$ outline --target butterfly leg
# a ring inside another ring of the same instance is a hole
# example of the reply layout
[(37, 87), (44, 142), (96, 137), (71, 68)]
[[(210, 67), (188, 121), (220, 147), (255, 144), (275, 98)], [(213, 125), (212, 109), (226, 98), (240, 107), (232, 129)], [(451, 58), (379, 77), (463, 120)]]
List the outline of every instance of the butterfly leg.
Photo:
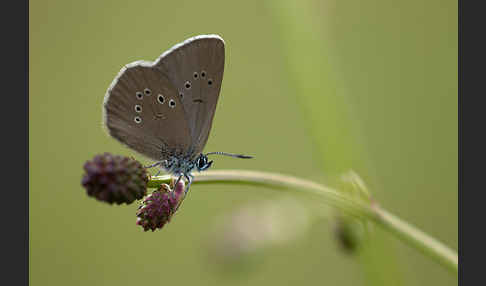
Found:
[(175, 188), (183, 176), (184, 175), (180, 175), (174, 185), (174, 189)]
[(156, 162), (153, 164), (148, 166), (144, 166), (144, 168), (148, 168), (147, 169), (155, 167), (162, 164), (162, 162)]
[[(163, 161), (155, 162), (154, 164), (147, 166), (145, 166), (143, 167), (147, 169), (152, 168), (158, 166), (167, 168), (167, 160), (165, 160)], [(160, 167), (155, 176), (159, 176), (161, 172), (161, 171)]]
[(188, 184), (185, 191), (185, 195), (187, 194), (192, 183), (194, 178), (193, 175), (189, 174), (184, 174), (184, 177), (188, 180)]

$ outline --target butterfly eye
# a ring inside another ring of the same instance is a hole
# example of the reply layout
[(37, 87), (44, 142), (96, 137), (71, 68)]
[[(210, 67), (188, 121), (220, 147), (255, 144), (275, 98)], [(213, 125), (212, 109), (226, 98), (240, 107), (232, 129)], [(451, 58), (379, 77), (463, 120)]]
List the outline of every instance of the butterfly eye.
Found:
[(143, 96), (142, 92), (136, 92), (136, 95), (137, 99), (141, 100), (142, 98), (143, 100)]
[(203, 79), (206, 75), (206, 72), (204, 71), (201, 72), (201, 76)]
[(139, 113), (142, 111), (142, 107), (139, 105), (135, 105), (135, 110), (138, 114)]
[(157, 98), (158, 102), (161, 104), (163, 104), (165, 101), (165, 99), (163, 95), (159, 94)]
[(198, 73), (196, 72), (194, 72), (193, 76), (196, 80), (198, 77)]
[(204, 160), (203, 159), (199, 159), (198, 162), (198, 168), (200, 169), (204, 168), (205, 164)]
[(140, 124), (142, 121), (140, 117), (138, 116), (137, 115), (134, 119), (135, 123)]
[(198, 169), (203, 169), (207, 164), (207, 158), (205, 156), (201, 155), (200, 156), (197, 161), (197, 165)]
[(212, 85), (213, 82), (212, 79), (209, 79), (208, 81), (208, 85)]
[(145, 95), (150, 96), (151, 94), (151, 90), (147, 88), (145, 88), (144, 91)]
[(186, 81), (185, 86), (186, 89), (190, 89), (191, 87), (191, 83), (188, 81)]
[(176, 103), (172, 98), (169, 102), (169, 107), (174, 108), (176, 105)]

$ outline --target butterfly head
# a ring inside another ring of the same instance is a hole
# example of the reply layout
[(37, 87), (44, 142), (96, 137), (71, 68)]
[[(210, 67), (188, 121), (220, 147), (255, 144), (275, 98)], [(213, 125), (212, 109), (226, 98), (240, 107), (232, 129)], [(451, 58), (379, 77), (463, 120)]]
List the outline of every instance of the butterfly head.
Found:
[(213, 160), (209, 161), (207, 156), (203, 154), (200, 154), (197, 158), (195, 162), (195, 165), (198, 171), (202, 171), (206, 170), (212, 166)]
[(203, 154), (201, 153), (196, 159), (194, 162), (195, 163), (195, 167), (198, 171), (202, 171), (206, 170), (212, 166), (213, 160), (209, 161), (207, 155), (221, 155), (233, 157), (237, 158), (248, 159), (252, 158), (252, 156), (245, 155), (239, 154), (234, 154), (223, 152), (209, 152), (211, 153)]

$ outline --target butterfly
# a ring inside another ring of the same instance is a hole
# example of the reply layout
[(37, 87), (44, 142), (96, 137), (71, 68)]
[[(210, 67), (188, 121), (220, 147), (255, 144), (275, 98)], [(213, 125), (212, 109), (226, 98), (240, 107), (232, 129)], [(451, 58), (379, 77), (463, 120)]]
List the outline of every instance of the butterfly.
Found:
[(183, 176), (188, 181), (186, 194), (194, 178), (192, 174), (193, 170), (204, 171), (211, 167), (213, 162), (208, 159), (209, 155), (224, 155), (239, 158), (252, 158), (251, 156), (221, 152), (202, 153), (209, 136), (222, 83), (225, 59), (225, 42), (219, 35), (200, 35), (188, 39), (165, 52), (155, 62), (139, 61), (128, 64), (122, 68), (109, 87), (105, 96), (103, 106), (103, 122), (109, 134), (118, 141), (156, 162), (146, 168), (159, 166), (170, 174), (178, 177), (176, 185)]

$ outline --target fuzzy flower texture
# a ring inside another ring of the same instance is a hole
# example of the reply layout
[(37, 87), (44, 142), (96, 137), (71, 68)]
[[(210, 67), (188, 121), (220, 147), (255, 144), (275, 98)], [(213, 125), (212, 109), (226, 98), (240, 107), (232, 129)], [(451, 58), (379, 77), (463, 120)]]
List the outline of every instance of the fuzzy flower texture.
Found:
[(167, 223), (168, 223), (179, 207), (183, 200), (185, 195), (184, 188), (185, 190), (185, 185), (182, 180), (175, 186), (175, 190), (171, 190), (168, 184), (162, 184), (159, 189), (155, 191), (144, 199), (136, 214), (138, 218), (137, 221), (137, 225), (143, 226), (144, 231), (160, 229)]
[[(147, 185), (149, 180), (149, 176), (146, 170), (141, 163), (131, 158), (107, 153), (95, 156), (92, 160), (88, 161), (84, 164), (84, 169), (85, 173), (80, 184), (86, 189), (88, 195), (97, 199), (111, 204), (115, 203), (120, 204), (124, 203), (129, 204), (144, 197), (147, 193)], [(137, 224), (143, 227), (144, 231), (160, 229), (167, 223), (168, 223), (179, 207), (185, 196), (185, 184), (181, 180), (172, 191), (168, 184), (163, 184), (144, 199), (136, 214), (137, 218)]]
[(92, 160), (88, 161), (84, 164), (84, 169), (85, 173), (81, 183), (86, 190), (88, 195), (100, 200), (111, 204), (115, 203), (120, 204), (124, 203), (129, 204), (136, 200), (142, 199), (147, 192), (148, 174), (144, 167), (136, 160), (126, 157), (117, 155), (113, 155), (109, 153), (105, 153), (100, 155), (95, 156)]

